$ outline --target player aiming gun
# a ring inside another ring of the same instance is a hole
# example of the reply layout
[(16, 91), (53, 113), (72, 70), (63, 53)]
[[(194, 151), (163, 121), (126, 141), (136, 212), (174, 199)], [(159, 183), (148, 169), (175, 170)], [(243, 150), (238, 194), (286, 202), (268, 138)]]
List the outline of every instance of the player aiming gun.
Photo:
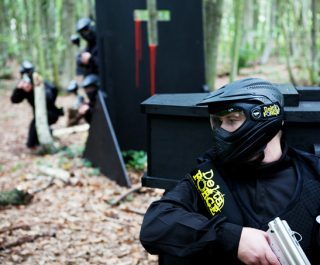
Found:
[(69, 108), (68, 111), (68, 119), (67, 126), (73, 126), (77, 124), (78, 124), (82, 117), (83, 116), (78, 113), (79, 108), (84, 104), (84, 97), (78, 93), (78, 85), (76, 81), (74, 80), (72, 80), (69, 85), (67, 89), (67, 93), (70, 94), (72, 94), (76, 96), (76, 99), (74, 104), (73, 107)]
[(70, 36), (70, 40), (72, 44), (78, 47), (80, 47), (80, 37), (77, 35), (73, 34)]
[[(27, 100), (32, 108), (34, 116), (36, 111), (35, 108), (35, 95), (34, 90), (36, 83), (34, 77), (40, 75), (36, 75), (34, 66), (30, 61), (24, 60), (20, 66), (20, 70), (21, 78), (12, 93), (11, 98), (11, 102), (16, 104), (21, 102)], [(63, 109), (56, 106), (55, 103), (57, 96), (58, 91), (56, 87), (47, 81), (44, 81), (45, 96), (46, 100), (46, 104), (47, 116), (49, 125), (53, 124), (57, 121), (59, 117), (63, 115)], [(27, 147), (35, 150), (39, 145), (39, 141), (36, 128), (35, 116), (30, 123), (28, 136), (27, 143)]]
[(34, 71), (34, 67), (32, 63), (28, 61), (23, 61), (20, 67), (19, 71), (21, 75), (21, 78), (16, 87), (24, 90), (28, 92), (29, 91), (32, 89), (32, 75)]
[[(84, 90), (89, 101), (85, 102), (83, 97), (82, 96), (78, 96), (77, 101), (78, 101), (75, 107), (76, 107), (76, 111), (73, 116), (72, 119), (69, 120), (68, 124), (69, 126), (73, 125), (78, 124), (81, 119), (84, 118), (89, 124), (91, 121), (92, 115), (96, 99), (97, 92), (99, 88), (99, 78), (98, 76), (94, 74), (89, 74), (91, 75), (86, 76), (82, 83), (81, 82), (81, 86)], [(74, 82), (69, 85), (68, 91), (73, 91), (73, 93), (77, 93), (78, 86), (77, 86), (76, 82)]]
[(96, 32), (95, 27), (93, 21), (89, 18), (82, 18), (77, 22), (76, 27), (77, 33), (80, 35), (73, 35), (69, 38), (73, 44), (80, 47), (80, 40), (79, 36), (86, 41), (86, 47), (82, 50), (81, 50), (77, 56), (76, 63), (77, 61), (77, 67), (76, 74), (86, 76), (90, 74), (98, 74), (98, 48), (96, 42)]

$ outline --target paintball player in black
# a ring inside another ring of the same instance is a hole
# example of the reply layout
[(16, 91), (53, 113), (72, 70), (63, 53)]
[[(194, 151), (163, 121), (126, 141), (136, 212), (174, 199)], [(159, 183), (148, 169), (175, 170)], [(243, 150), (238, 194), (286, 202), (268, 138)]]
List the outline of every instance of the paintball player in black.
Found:
[(67, 93), (72, 95), (75, 96), (75, 100), (76, 98), (74, 105), (70, 108), (67, 109), (67, 126), (73, 126), (78, 124), (82, 117), (78, 112), (78, 111), (80, 107), (84, 102), (84, 96), (78, 93), (78, 89), (79, 87), (76, 81), (74, 80), (72, 80), (67, 88)]
[(81, 84), (81, 86), (85, 91), (86, 94), (89, 101), (88, 102), (84, 102), (80, 105), (78, 109), (78, 113), (79, 117), (84, 117), (85, 120), (89, 123), (91, 122), (92, 118), (93, 111), (95, 104), (98, 91), (99, 87), (99, 79), (98, 75), (92, 74), (86, 76)]
[(80, 105), (84, 102), (84, 97), (78, 93), (78, 87), (79, 89), (77, 82), (74, 80), (72, 80), (67, 88), (67, 92), (68, 94), (72, 94), (76, 96), (76, 103), (74, 107), (74, 109), (78, 109)]
[(270, 247), (270, 239), (267, 232), (269, 222), (277, 217), (288, 222), (291, 229), (301, 235), (300, 243), (311, 264), (319, 264), (319, 224), (315, 221), (320, 211), (320, 161), (318, 156), (288, 147), (283, 134), (283, 96), (274, 85), (264, 80), (255, 78), (246, 78), (226, 85), (211, 94), (198, 104), (208, 106), (213, 134), (212, 148), (199, 158), (199, 166), (182, 180), (170, 191), (166, 191), (161, 199), (152, 203), (146, 213), (141, 227), (140, 238), (142, 244), (149, 253), (160, 255), (160, 264), (169, 258), (172, 262), (167, 264), (228, 264), (250, 264), (281, 265)]
[(76, 25), (76, 29), (79, 34), (87, 43), (86, 47), (77, 55), (77, 75), (87, 76), (89, 74), (98, 74), (98, 50), (96, 38), (96, 32), (94, 24), (93, 26), (93, 21), (89, 18), (82, 18), (78, 20)]
[[(28, 139), (26, 144), (28, 148), (35, 149), (39, 144), (38, 138), (36, 130), (35, 119), (35, 114), (34, 91), (34, 82), (33, 77), (35, 69), (33, 64), (28, 61), (23, 61), (20, 66), (20, 70), (21, 78), (18, 83), (11, 96), (11, 103), (19, 103), (26, 99), (31, 106), (33, 110), (34, 117), (31, 122), (29, 128)], [(59, 117), (63, 115), (63, 109), (56, 107), (55, 102), (58, 92), (56, 87), (51, 84), (47, 81), (44, 81), (44, 86), (45, 90), (48, 121), (49, 125), (53, 124), (57, 121)]]

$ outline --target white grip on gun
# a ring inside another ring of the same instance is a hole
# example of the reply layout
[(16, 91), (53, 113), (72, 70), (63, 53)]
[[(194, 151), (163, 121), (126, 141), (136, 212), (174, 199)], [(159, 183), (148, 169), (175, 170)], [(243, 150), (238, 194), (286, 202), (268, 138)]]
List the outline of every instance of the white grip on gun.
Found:
[(272, 221), (268, 223), (269, 228), (267, 232), (271, 240), (271, 244), (270, 245), (273, 251), (282, 265), (311, 265), (311, 264), (306, 256), (299, 243), (295, 236), (295, 232), (292, 231), (286, 221), (281, 219), (278, 217)]

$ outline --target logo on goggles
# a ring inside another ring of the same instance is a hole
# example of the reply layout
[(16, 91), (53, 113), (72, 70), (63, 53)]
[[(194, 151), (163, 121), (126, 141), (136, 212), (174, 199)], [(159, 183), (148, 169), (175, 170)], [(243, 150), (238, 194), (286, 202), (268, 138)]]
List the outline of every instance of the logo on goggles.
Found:
[(279, 116), (281, 112), (281, 110), (278, 104), (267, 104), (269, 105), (264, 105), (254, 108), (251, 110), (251, 114), (252, 118), (256, 120), (270, 118)]
[(278, 105), (277, 104), (273, 104), (268, 106), (263, 106), (263, 117), (267, 118), (268, 117), (274, 117), (279, 116), (280, 112), (280, 109)]

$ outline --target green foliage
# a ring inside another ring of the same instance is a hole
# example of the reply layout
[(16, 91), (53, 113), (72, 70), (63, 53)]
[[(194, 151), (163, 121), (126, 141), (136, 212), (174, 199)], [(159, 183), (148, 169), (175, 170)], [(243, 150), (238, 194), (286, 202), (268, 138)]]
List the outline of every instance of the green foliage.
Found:
[(52, 163), (48, 162), (49, 161), (44, 158), (40, 158), (36, 160), (36, 164), (37, 166), (41, 166), (52, 167)]
[(257, 51), (252, 49), (248, 47), (245, 47), (240, 49), (239, 54), (238, 69), (249, 66), (257, 59), (258, 55), (259, 55)]
[(99, 168), (97, 168), (93, 167), (92, 163), (88, 160), (86, 159), (82, 159), (82, 163), (83, 167), (89, 168), (91, 170), (89, 171), (85, 171), (91, 176), (97, 176), (101, 174), (101, 172)]
[(1, 206), (12, 205), (16, 205), (27, 204), (32, 199), (32, 195), (29, 194), (29, 193), (15, 189), (7, 191), (0, 191), (0, 204)]
[(23, 164), (18, 162), (19, 163), (16, 163), (12, 168), (11, 166), (11, 171), (14, 172), (18, 170), (23, 168), (24, 165)]
[(132, 194), (130, 194), (126, 196), (125, 200), (129, 202), (132, 201), (133, 201), (134, 197), (134, 195)]
[(78, 145), (74, 144), (64, 148), (61, 153), (61, 155), (72, 159), (72, 158), (81, 157), (83, 153), (84, 149), (84, 145)]
[[(253, 0), (249, 1), (219, 0), (203, 0), (205, 16), (205, 23), (204, 28), (208, 27), (211, 33), (206, 46), (206, 69), (208, 73), (206, 79), (214, 83), (214, 78), (210, 76), (215, 73), (226, 73), (225, 68), (230, 72), (230, 61), (234, 61), (234, 68), (246, 66), (263, 55), (263, 48), (270, 39), (274, 42), (274, 46), (270, 52), (270, 59), (276, 58), (284, 60), (287, 56), (291, 61), (290, 68), (295, 68), (299, 64), (303, 64), (303, 78), (310, 83), (317, 84), (319, 77), (319, 52), (320, 48), (319, 35), (319, 18), (320, 12), (319, 1), (315, 0), (309, 1), (281, 1)], [(36, 66), (38, 71), (44, 78), (52, 81), (59, 87), (65, 87), (67, 80), (74, 78), (75, 64), (75, 57), (78, 50), (70, 44), (69, 36), (75, 33), (75, 23), (81, 17), (95, 17), (94, 10), (95, 0), (43, 0), (17, 1), (1, 0), (0, 5), (0, 13), (4, 14), (0, 22), (0, 77), (9, 77), (10, 73), (8, 69), (4, 69), (5, 63), (13, 59), (19, 62), (27, 56)], [(241, 41), (232, 49), (236, 30), (241, 28)], [(218, 59), (217, 69), (212, 69), (207, 65), (214, 65), (216, 59)], [(235, 9), (241, 2), (245, 6), (234, 13)], [(221, 33), (219, 38), (218, 29), (221, 14), (222, 18), (220, 29)], [(231, 50), (236, 54), (235, 59), (230, 56)], [(210, 32), (205, 30), (205, 36)]]
[(0, 79), (11, 79), (12, 77), (12, 69), (11, 69), (7, 67), (4, 67), (0, 68)]
[(145, 151), (139, 150), (141, 151), (133, 150), (122, 151), (122, 155), (126, 165), (128, 168), (132, 168), (138, 170), (144, 170), (146, 166), (147, 162), (147, 155)]
[(48, 144), (46, 145), (44, 145), (39, 148), (35, 153), (36, 155), (43, 156), (49, 154), (54, 154), (60, 151), (59, 148), (54, 145)]
[(89, 173), (90, 176), (97, 176), (101, 174), (100, 169), (98, 168), (92, 168), (90, 172)]
[(71, 167), (73, 163), (70, 162), (72, 161), (68, 158), (64, 156), (60, 156), (62, 157), (59, 157), (58, 162), (58, 167), (61, 168), (66, 169)]
[(82, 163), (84, 167), (92, 167), (92, 163), (90, 161), (86, 159), (82, 159)]

